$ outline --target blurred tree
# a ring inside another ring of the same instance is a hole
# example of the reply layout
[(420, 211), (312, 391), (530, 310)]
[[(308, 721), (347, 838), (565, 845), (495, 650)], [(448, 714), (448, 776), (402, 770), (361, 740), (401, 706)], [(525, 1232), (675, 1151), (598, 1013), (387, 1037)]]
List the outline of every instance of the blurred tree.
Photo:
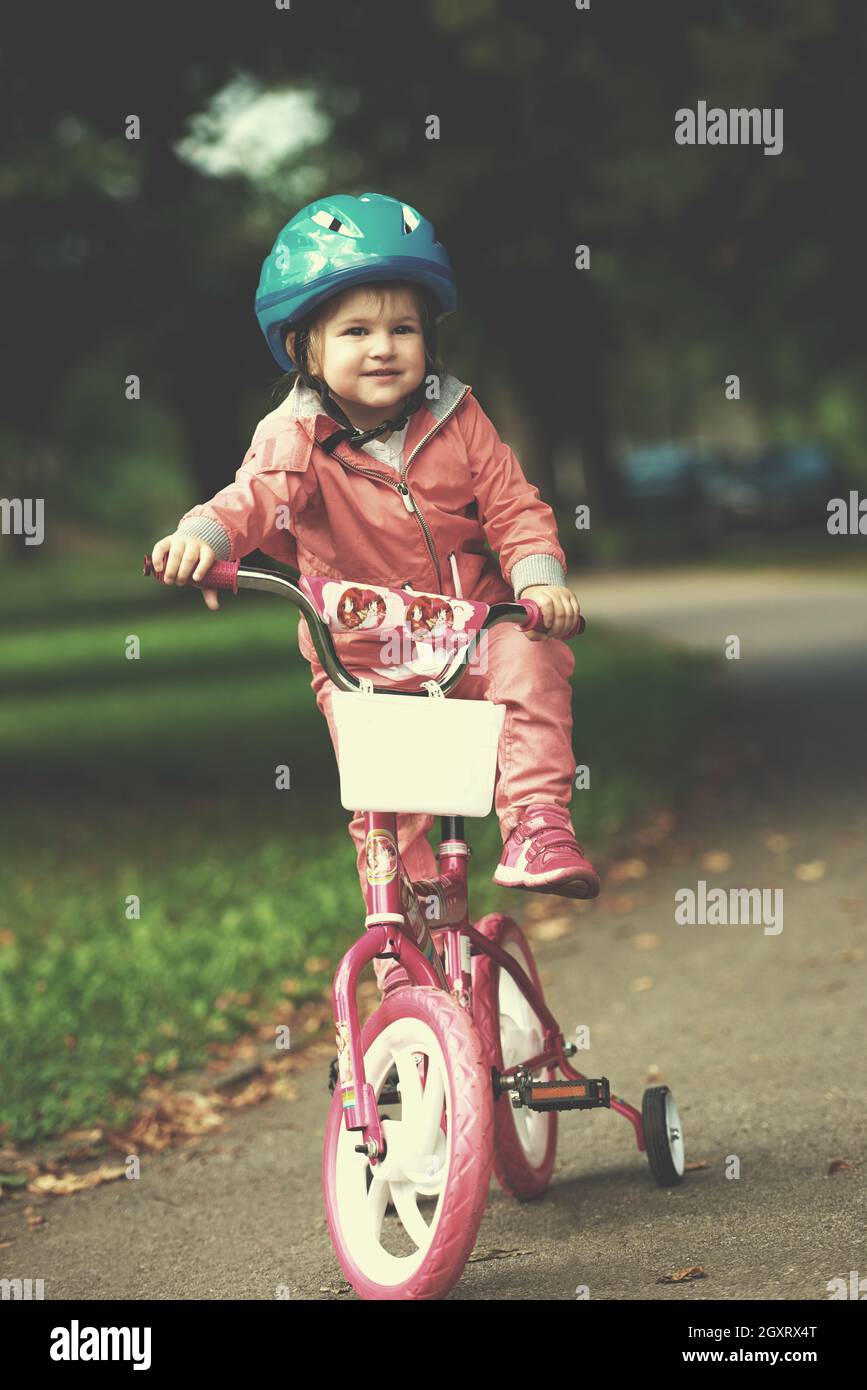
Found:
[[(552, 502), (558, 501), (553, 456), (565, 445), (580, 448), (594, 515), (616, 515), (621, 504), (611, 462), (616, 432), (689, 429), (711, 383), (737, 370), (753, 403), (773, 409), (799, 399), (806, 414), (829, 394), (858, 392), (865, 364), (857, 276), (864, 218), (853, 180), (862, 121), (866, 12), (861, 0), (730, 0), (615, 3), (583, 12), (566, 3), (529, 7), (521, 0), (370, 0), (362, 7), (339, 0), (295, 1), (289, 10), (200, 7), (194, 35), (179, 39), (174, 9), (149, 7), (122, 36), (117, 11), (93, 5), (21, 11), (7, 25), (0, 60), (2, 90), (0, 276), (10, 349), (3, 373), (5, 436), (24, 451), (52, 450), (86, 469), (89, 431), (58, 437), (64, 382), (91, 355), (117, 363), (103, 389), (120, 395), (128, 372), (141, 374), (143, 393), (177, 415), (199, 497), (209, 496), (230, 478), (250, 438), (250, 408), (276, 374), (250, 309), (261, 261), (281, 223), (306, 199), (338, 187), (398, 193), (434, 219), (457, 267), (462, 311), (443, 327), (447, 357), (482, 397), (507, 388), (528, 420), (525, 468)], [(212, 98), (247, 72), (266, 90), (312, 87), (330, 133), (288, 156), (267, 178), (248, 170), (212, 175), (175, 150)], [(756, 148), (682, 147), (674, 143), (674, 112), (703, 98), (713, 105), (784, 108), (784, 153), (773, 158)], [(123, 138), (130, 113), (141, 118), (141, 139)], [(575, 246), (590, 246), (590, 268), (575, 269)], [(429, 115), (440, 118), (440, 139), (424, 138)]]

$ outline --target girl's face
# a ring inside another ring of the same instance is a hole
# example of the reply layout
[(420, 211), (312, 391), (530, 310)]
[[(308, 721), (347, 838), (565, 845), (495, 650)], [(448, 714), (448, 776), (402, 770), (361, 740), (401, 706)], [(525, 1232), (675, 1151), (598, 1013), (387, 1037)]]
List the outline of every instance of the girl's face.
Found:
[(335, 399), (356, 426), (368, 429), (388, 418), (423, 379), (425, 370), (425, 349), (421, 321), (414, 296), (409, 290), (361, 286), (347, 291), (328, 303), (328, 318), (320, 324), (320, 351), (309, 354), (312, 373), (323, 377)]

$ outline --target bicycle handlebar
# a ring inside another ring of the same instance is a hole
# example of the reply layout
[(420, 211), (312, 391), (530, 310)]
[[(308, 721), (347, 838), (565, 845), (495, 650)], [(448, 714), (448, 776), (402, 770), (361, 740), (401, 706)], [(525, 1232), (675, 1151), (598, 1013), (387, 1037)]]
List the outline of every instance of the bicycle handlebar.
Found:
[[(240, 568), (240, 561), (216, 561), (209, 570), (205, 579), (198, 581), (189, 580), (196, 588), (222, 590), (229, 590), (234, 593), (238, 593), (238, 576)], [(151, 557), (145, 555), (143, 573), (145, 577), (154, 574), (160, 583), (164, 583), (165, 566), (160, 572), (155, 570)]]
[[(278, 571), (243, 567), (240, 561), (216, 561), (201, 580), (188, 582), (197, 588), (222, 590), (237, 593), (242, 588), (257, 589), (282, 595), (294, 603), (308, 623), (311, 638), (321, 663), (329, 677), (339, 689), (353, 691), (361, 689), (361, 681), (344, 667), (335, 649), (331, 632), (317, 607), (296, 581)], [(446, 675), (438, 682), (445, 696), (462, 680), (482, 632), (504, 621), (517, 622), (522, 630), (545, 631), (543, 616), (538, 604), (532, 600), (514, 600), (488, 606), (488, 613), (479, 627), (472, 630), (468, 642), (457, 653)], [(427, 697), (427, 690), (396, 691), (388, 687), (373, 686), (374, 693), (397, 694)], [(150, 556), (144, 556), (143, 576), (154, 575), (160, 583), (164, 583), (164, 570), (157, 572)], [(586, 623), (582, 614), (575, 628), (562, 635), (561, 640), (568, 640), (584, 632)]]

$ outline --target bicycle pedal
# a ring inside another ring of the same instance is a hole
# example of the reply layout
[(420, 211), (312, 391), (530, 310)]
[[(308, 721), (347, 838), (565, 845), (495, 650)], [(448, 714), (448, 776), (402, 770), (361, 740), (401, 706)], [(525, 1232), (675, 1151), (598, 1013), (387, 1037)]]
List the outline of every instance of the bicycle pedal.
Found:
[(517, 1085), (505, 1087), (518, 1093), (512, 1102), (514, 1108), (526, 1107), (540, 1112), (610, 1107), (610, 1086), (608, 1078), (603, 1077), (598, 1079), (573, 1080), (569, 1079), (546, 1082), (519, 1081)]

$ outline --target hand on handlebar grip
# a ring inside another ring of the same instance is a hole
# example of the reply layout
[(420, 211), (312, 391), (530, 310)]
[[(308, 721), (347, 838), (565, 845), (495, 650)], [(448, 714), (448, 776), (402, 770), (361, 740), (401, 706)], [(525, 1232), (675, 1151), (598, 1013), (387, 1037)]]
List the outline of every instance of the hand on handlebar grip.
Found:
[[(238, 590), (237, 576), (241, 561), (216, 561), (199, 581), (191, 578), (188, 582), (205, 591), (226, 590), (236, 594)], [(143, 573), (146, 577), (152, 574), (162, 583), (164, 582), (164, 571), (156, 571), (150, 556), (145, 555)]]
[[(544, 617), (538, 604), (534, 600), (522, 599), (518, 601), (527, 609), (529, 617), (528, 621), (520, 626), (522, 631), (546, 632)], [(560, 640), (570, 640), (574, 637), (582, 634), (586, 626), (584, 616), (580, 615), (577, 625), (562, 634), (558, 634)]]

